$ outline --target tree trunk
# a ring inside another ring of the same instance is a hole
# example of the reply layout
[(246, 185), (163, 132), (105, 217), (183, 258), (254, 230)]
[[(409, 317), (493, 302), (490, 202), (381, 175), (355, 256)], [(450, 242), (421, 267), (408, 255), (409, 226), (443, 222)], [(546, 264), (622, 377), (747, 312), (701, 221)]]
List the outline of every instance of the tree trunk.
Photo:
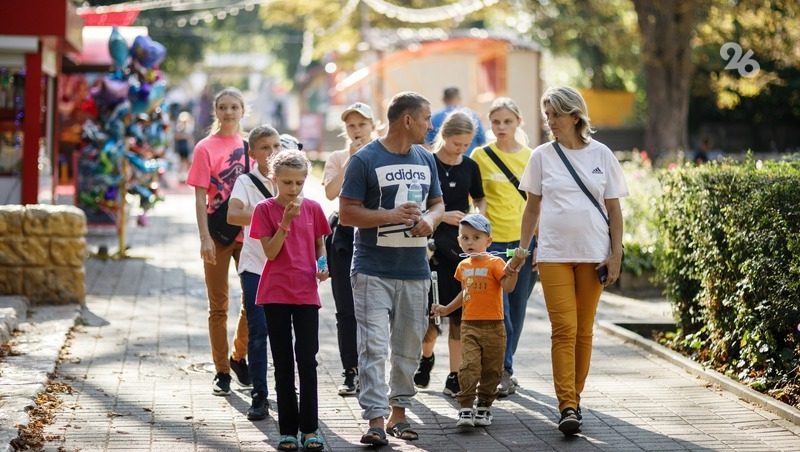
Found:
[(644, 147), (654, 160), (670, 151), (683, 150), (688, 149), (688, 109), (691, 77), (693, 72), (693, 63), (691, 59), (691, 41), (698, 16), (698, 9), (704, 4), (704, 0), (670, 0), (664, 1), (642, 0), (633, 0), (643, 44), (642, 55), (646, 79), (647, 107), (647, 117)]

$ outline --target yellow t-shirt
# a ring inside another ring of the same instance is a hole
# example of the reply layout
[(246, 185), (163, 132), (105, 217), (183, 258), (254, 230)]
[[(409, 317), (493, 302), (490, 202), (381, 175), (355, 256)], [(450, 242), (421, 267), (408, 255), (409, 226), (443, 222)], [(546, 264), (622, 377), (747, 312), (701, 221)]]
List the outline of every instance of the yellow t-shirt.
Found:
[(478, 259), (470, 257), (460, 262), (456, 268), (455, 279), (461, 282), (463, 294), (463, 307), (462, 320), (503, 320), (504, 316), (503, 307), (503, 292), (501, 283), (504, 273), (505, 262), (501, 258), (494, 256), (489, 256)]
[[(486, 216), (492, 224), (492, 238), (494, 242), (511, 242), (520, 240), (520, 231), (522, 216), (526, 202), (517, 191), (517, 187), (512, 184), (505, 175), (489, 157), (481, 146), (475, 149), (470, 156), (479, 165), (487, 207)], [(493, 142), (490, 147), (499, 158), (519, 180), (529, 160), (532, 150), (526, 146), (514, 153), (500, 151)]]

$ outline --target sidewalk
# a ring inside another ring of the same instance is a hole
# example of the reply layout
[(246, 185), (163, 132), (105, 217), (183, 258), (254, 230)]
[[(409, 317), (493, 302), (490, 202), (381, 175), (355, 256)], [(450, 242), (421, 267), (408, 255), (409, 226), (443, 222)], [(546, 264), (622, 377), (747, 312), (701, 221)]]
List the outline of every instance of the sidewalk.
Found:
[[(150, 227), (130, 229), (131, 255), (148, 256), (148, 260), (87, 261), (87, 313), (71, 340), (55, 380), (71, 385), (74, 393), (62, 395), (64, 403), (55, 416), (55, 423), (46, 428), (47, 450), (193, 450), (274, 450), (278, 436), (275, 418), (251, 423), (244, 415), (249, 405), (249, 389), (237, 387), (229, 398), (211, 396), (212, 367), (207, 336), (206, 298), (191, 195), (172, 194), (152, 211)], [(515, 358), (521, 390), (494, 405), (494, 425), (461, 432), (455, 425), (455, 401), (441, 393), (448, 370), (446, 340), (438, 341), (431, 387), (420, 391), (408, 416), (420, 433), (420, 440), (411, 444), (393, 438), (386, 450), (488, 451), (549, 450), (800, 450), (800, 427), (752, 406), (615, 337), (596, 330), (593, 364), (584, 394), (584, 427), (582, 436), (567, 439), (556, 430), (557, 410), (553, 391), (549, 355), (549, 326), (539, 290), (530, 302), (523, 340)], [(330, 283), (321, 285), (319, 376), (320, 427), (329, 451), (364, 450), (358, 439), (366, 428), (356, 397), (341, 398), (335, 391), (341, 380)], [(648, 320), (668, 314), (663, 305), (646, 304), (602, 303), (601, 317)], [(232, 333), (240, 294), (238, 279), (231, 270), (232, 301), (229, 320)], [(309, 180), (305, 196), (317, 200), (324, 199), (317, 181)], [(271, 392), (272, 416), (276, 406)]]

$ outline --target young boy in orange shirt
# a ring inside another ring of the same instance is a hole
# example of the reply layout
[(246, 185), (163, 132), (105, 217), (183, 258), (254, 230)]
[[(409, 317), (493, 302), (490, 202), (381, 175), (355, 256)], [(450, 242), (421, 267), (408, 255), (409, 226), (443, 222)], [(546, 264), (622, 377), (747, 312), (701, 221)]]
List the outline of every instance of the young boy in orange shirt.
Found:
[[(497, 387), (502, 377), (506, 338), (503, 309), (503, 291), (512, 292), (517, 283), (517, 273), (506, 275), (504, 271), (505, 260), (485, 252), (491, 243), (491, 223), (481, 214), (468, 214), (460, 221), (458, 243), (468, 257), (458, 264), (455, 277), (462, 284), (462, 290), (457, 297), (446, 306), (436, 305), (432, 306), (432, 315), (444, 316), (463, 306), (461, 331), (462, 351), (462, 362), (458, 375), (461, 390), (456, 397), (460, 405), (457, 426), (489, 426), (492, 421), (491, 406), (497, 396)], [(472, 409), (477, 395), (477, 409)]]

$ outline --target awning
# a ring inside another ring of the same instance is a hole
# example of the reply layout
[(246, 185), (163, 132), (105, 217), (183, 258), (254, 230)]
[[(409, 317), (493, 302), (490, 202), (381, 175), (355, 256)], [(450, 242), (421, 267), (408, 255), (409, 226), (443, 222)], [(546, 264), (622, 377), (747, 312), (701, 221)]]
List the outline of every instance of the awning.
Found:
[(138, 10), (113, 11), (107, 12), (97, 12), (97, 8), (91, 8), (89, 9), (81, 9), (78, 13), (83, 20), (85, 26), (132, 26), (139, 14)]

